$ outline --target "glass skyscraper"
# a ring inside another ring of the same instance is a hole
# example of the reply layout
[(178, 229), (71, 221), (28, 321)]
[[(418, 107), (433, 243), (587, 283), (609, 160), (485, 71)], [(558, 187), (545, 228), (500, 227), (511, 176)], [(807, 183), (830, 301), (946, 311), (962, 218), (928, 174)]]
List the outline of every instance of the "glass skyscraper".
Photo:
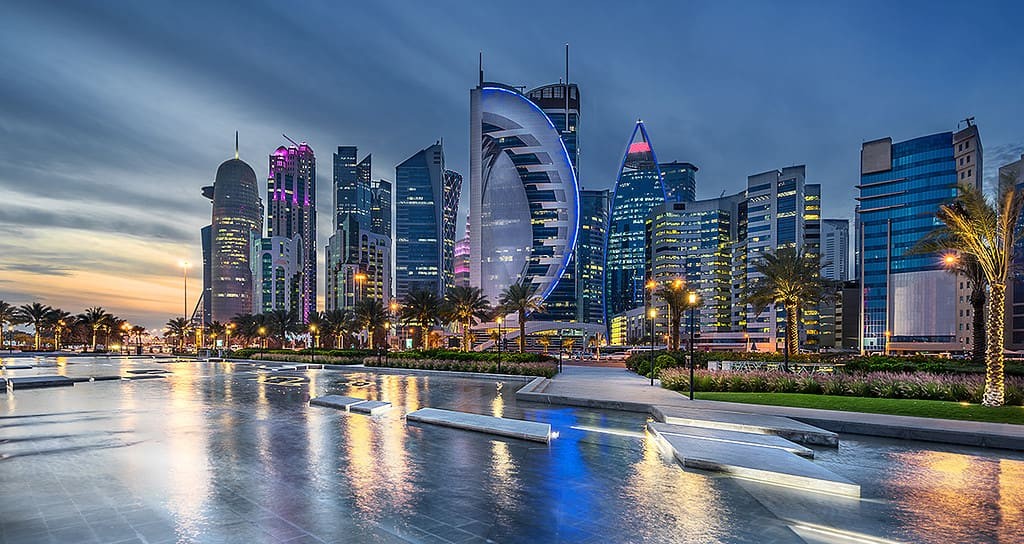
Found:
[[(579, 194), (574, 166), (561, 132), (540, 106), (514, 88), (496, 83), (486, 83), (481, 80), (480, 85), (471, 91), (470, 197), (471, 249), (471, 284), (481, 287), (490, 300), (496, 301), (504, 289), (514, 283), (525, 281), (532, 285), (538, 296), (547, 301), (565, 273), (575, 247), (579, 220)], [(576, 302), (570, 290), (569, 304)]]
[(303, 323), (308, 322), (311, 315), (317, 311), (317, 240), (316, 217), (316, 164), (313, 149), (303, 142), (286, 147), (282, 145), (270, 155), (268, 184), (267, 233), (268, 238), (281, 237), (301, 240), (299, 291), (299, 316)]
[(666, 202), (666, 193), (656, 157), (643, 122), (638, 120), (629, 141), (622, 163), (612, 199), (606, 247), (605, 282), (605, 295), (606, 313), (607, 317), (645, 305), (645, 222), (652, 209)]
[(254, 287), (251, 258), (253, 245), (259, 240), (263, 226), (263, 211), (255, 172), (248, 164), (238, 159), (236, 149), (236, 157), (219, 165), (212, 191), (204, 188), (203, 194), (211, 199), (213, 204), (210, 231), (210, 288), (203, 293), (209, 295), (209, 317), (211, 321), (228, 322), (236, 315), (252, 313), (254, 309), (253, 298)]
[(604, 254), (610, 202), (610, 191), (606, 190), (580, 190), (580, 225), (574, 258), (576, 282), (576, 321), (587, 323), (604, 323), (604, 269), (605, 261)]
[[(450, 192), (461, 190), (461, 176), (446, 171), (442, 144), (438, 142), (416, 153), (396, 167), (395, 254), (396, 296), (400, 299), (413, 292), (430, 291), (443, 298), (447, 285), (454, 282), (454, 226), (459, 196)], [(452, 227), (446, 230), (445, 223), (450, 217)], [(449, 231), (452, 239), (449, 244), (445, 238)]]
[(663, 163), (659, 165), (662, 176), (667, 198), (671, 202), (692, 202), (696, 200), (696, 173), (698, 169), (695, 165), (685, 162), (674, 161), (667, 163)]
[[(970, 183), (979, 186), (982, 172), (980, 139), (975, 125), (957, 133), (944, 132), (895, 143), (889, 137), (864, 143), (861, 152), (861, 175), (858, 217), (859, 270), (862, 275), (862, 349), (866, 351), (960, 349), (956, 328), (966, 306), (958, 303), (957, 277), (943, 268), (942, 255), (911, 252), (920, 239), (939, 225), (936, 215), (939, 206), (957, 196), (957, 183)], [(973, 157), (958, 166), (958, 158)]]

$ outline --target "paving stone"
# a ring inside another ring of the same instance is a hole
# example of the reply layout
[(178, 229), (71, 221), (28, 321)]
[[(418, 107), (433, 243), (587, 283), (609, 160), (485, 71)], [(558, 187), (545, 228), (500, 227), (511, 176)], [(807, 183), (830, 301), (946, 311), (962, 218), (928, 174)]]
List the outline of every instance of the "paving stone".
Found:
[(776, 435), (743, 432), (685, 425), (678, 425), (654, 422), (650, 422), (647, 427), (659, 433), (694, 437), (725, 442), (746, 444), (751, 445), (776, 448), (808, 458), (814, 458), (814, 451)]
[(838, 447), (838, 434), (784, 417), (709, 409), (672, 406), (653, 406), (652, 413), (657, 420), (665, 423), (744, 432), (777, 435), (796, 443)]
[(663, 434), (654, 431), (655, 435), (670, 447), (675, 457), (686, 467), (722, 472), (757, 481), (812, 491), (830, 493), (860, 498), (860, 485), (806, 459), (780, 449), (736, 443), (728, 443), (681, 435)]
[(364, 399), (341, 395), (327, 395), (325, 396), (317, 397), (310, 400), (310, 404), (320, 406), (348, 410), (350, 406), (366, 401), (368, 399)]
[(462, 412), (430, 408), (425, 408), (409, 413), (406, 417), (408, 421), (422, 422), (462, 429), (547, 443), (550, 442), (551, 428), (549, 424), (536, 422), (502, 418)]
[(54, 375), (50, 376), (41, 376), (13, 377), (7, 378), (7, 382), (16, 390), (24, 389), (53, 387), (66, 386), (73, 386), (74, 382), (66, 376)]
[(364, 414), (373, 415), (381, 414), (391, 409), (392, 405), (388, 402), (374, 400), (357, 403), (348, 407), (350, 411)]

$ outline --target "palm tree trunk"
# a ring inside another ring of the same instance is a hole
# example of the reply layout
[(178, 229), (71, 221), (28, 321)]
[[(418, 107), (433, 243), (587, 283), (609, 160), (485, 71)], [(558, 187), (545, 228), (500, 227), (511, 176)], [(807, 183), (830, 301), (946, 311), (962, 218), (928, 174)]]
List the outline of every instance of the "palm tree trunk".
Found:
[(985, 310), (986, 298), (984, 289), (979, 283), (975, 282), (975, 287), (970, 297), (973, 313), (973, 353), (972, 358), (975, 363), (981, 364), (985, 363), (986, 343), (985, 316)]
[(525, 320), (526, 316), (525, 311), (521, 310), (518, 312), (519, 324), (519, 330), (520, 334), (519, 341), (519, 353), (525, 353)]
[(671, 323), (672, 333), (670, 349), (674, 351), (679, 351), (680, 343), (681, 312), (677, 310), (674, 311), (670, 309), (671, 317)]
[(987, 332), (986, 375), (985, 391), (982, 403), (986, 406), (1002, 406), (1004, 402), (1004, 369), (1003, 352), (1005, 317), (1005, 283), (992, 282), (990, 286), (990, 293), (988, 299), (988, 325)]
[(471, 349), (470, 334), (470, 322), (468, 320), (462, 323), (463, 329), (463, 343), (464, 351), (468, 353)]
[(799, 330), (797, 324), (797, 316), (798, 312), (796, 304), (788, 304), (784, 306), (786, 313), (785, 345), (784, 350), (784, 371), (788, 371), (789, 358), (793, 353), (799, 341)]

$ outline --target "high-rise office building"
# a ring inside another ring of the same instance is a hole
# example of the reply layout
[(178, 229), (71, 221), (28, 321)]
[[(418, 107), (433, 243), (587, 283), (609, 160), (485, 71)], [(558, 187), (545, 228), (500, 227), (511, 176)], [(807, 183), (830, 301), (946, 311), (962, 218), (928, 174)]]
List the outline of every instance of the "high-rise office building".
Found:
[(638, 120), (631, 135), (620, 169), (612, 199), (607, 237), (605, 261), (605, 293), (606, 315), (610, 316), (644, 305), (646, 300), (645, 285), (645, 226), (647, 218), (652, 209), (666, 202), (666, 194), (662, 177), (655, 154), (643, 122)]
[(351, 215), (356, 217), (367, 224), (371, 209), (371, 195), (368, 183), (362, 183), (364, 176), (369, 178), (371, 161), (371, 156), (367, 155), (361, 162), (357, 160), (358, 150), (357, 146), (338, 146), (337, 152), (333, 154), (333, 194), (334, 198), (333, 229), (337, 230), (341, 225), (345, 217)]
[(469, 222), (467, 221), (465, 237), (456, 242), (454, 250), (454, 282), (455, 286), (464, 287), (468, 287), (471, 285), (469, 272), (470, 266), (470, 236), (469, 232), (470, 226)]
[[(212, 286), (212, 225), (207, 225), (201, 229), (202, 254), (203, 262), (203, 289), (200, 302), (201, 312), (197, 319), (194, 314), (192, 318), (192, 325), (202, 326), (206, 323), (212, 322), (211, 314)], [(203, 189), (209, 189), (211, 193), (208, 198), (212, 199), (212, 186), (208, 186)]]
[(610, 202), (610, 191), (606, 190), (580, 190), (580, 225), (574, 257), (576, 282), (576, 321), (586, 323), (604, 323), (604, 257), (606, 236)]
[(698, 169), (695, 165), (685, 162), (674, 161), (667, 163), (661, 163), (659, 167), (662, 177), (668, 202), (691, 202), (696, 200), (696, 173)]
[(455, 249), (458, 213), (463, 181), (463, 175), (451, 170), (444, 170), (444, 179), (442, 221), (442, 270), (445, 290), (449, 289), (455, 285)]
[(203, 195), (212, 200), (212, 219), (209, 236), (210, 242), (209, 259), (210, 267), (208, 289), (204, 286), (204, 294), (209, 294), (209, 320), (225, 323), (238, 314), (248, 314), (253, 312), (253, 279), (251, 258), (253, 245), (260, 237), (263, 226), (263, 210), (255, 172), (248, 164), (238, 159), (237, 142), (236, 138), (236, 157), (219, 165), (213, 187), (203, 187)]
[(944, 268), (941, 255), (911, 251), (920, 239), (939, 225), (935, 215), (939, 207), (956, 196), (958, 182), (979, 186), (983, 170), (981, 138), (976, 126), (971, 125), (958, 132), (943, 132), (896, 143), (890, 137), (863, 143), (861, 153), (861, 177), (856, 242), (860, 247), (858, 269), (862, 276), (861, 349), (867, 351), (959, 351), (971, 348), (964, 341), (972, 335), (958, 332), (970, 319), (969, 296), (961, 304), (957, 277)]
[(513, 283), (528, 282), (541, 299), (547, 301), (566, 271), (576, 243), (579, 207), (578, 186), (573, 163), (560, 131), (540, 106), (515, 88), (496, 83), (484, 83), (481, 72), (480, 84), (470, 92), (471, 105), (470, 120), (470, 220), (473, 227), (470, 234), (472, 260), (470, 270), (471, 284), (481, 287), (490, 300), (496, 301), (504, 289)]
[(309, 144), (292, 142), (291, 146), (277, 148), (269, 157), (267, 228), (267, 238), (281, 237), (301, 240), (301, 268), (299, 281), (299, 316), (303, 323), (307, 323), (311, 315), (317, 311), (317, 283), (316, 176), (315, 154)]
[[(1024, 349), (1024, 279), (1014, 278), (1009, 284), (1005, 297), (1007, 301), (1007, 328), (1005, 344), (1008, 349), (1017, 350)], [(1024, 153), (1020, 159), (999, 167), (998, 172), (998, 184), (1008, 184), (1018, 191), (1024, 191)], [(1014, 264), (1020, 269), (1024, 269), (1024, 241), (1020, 241), (1015, 253)]]
[(840, 282), (846, 282), (849, 278), (849, 219), (823, 219), (822, 224), (822, 249), (821, 253), (822, 277), (829, 280)]
[(391, 238), (393, 234), (392, 229), (392, 203), (393, 199), (391, 182), (383, 179), (379, 179), (369, 183), (371, 196), (370, 213), (370, 229), (373, 233)]
[(454, 225), (454, 214), (451, 209), (452, 203), (457, 207), (458, 195), (446, 194), (446, 188), (455, 188), (455, 176), (446, 176), (445, 162), (442, 143), (438, 142), (414, 154), (396, 167), (395, 196), (395, 261), (396, 295), (400, 300), (415, 291), (432, 291), (442, 298), (449, 281), (454, 281), (454, 226), (451, 230), (452, 244), (445, 243), (445, 220), (451, 216)]
[(259, 238), (255, 247), (253, 264), (254, 292), (253, 313), (268, 313), (278, 310), (286, 310), (299, 315), (301, 298), (302, 256), (302, 241), (300, 237), (291, 238), (280, 236)]

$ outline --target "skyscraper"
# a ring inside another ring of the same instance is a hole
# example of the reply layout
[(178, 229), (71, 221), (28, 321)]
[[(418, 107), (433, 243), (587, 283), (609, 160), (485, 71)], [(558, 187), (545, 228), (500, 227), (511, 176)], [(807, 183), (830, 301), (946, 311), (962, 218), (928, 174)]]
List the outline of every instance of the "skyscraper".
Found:
[(945, 269), (940, 255), (910, 252), (921, 238), (940, 224), (935, 216), (939, 206), (957, 196), (957, 183), (968, 183), (979, 187), (982, 173), (982, 147), (977, 127), (972, 125), (958, 132), (943, 132), (896, 143), (890, 137), (863, 143), (861, 153), (861, 177), (857, 228), (862, 289), (862, 349), (866, 351), (957, 351), (970, 348), (959, 341), (971, 336), (958, 333), (965, 320), (970, 320), (970, 304), (958, 302), (958, 278)]
[(610, 191), (606, 190), (580, 190), (580, 225), (574, 257), (576, 284), (576, 321), (586, 323), (604, 323), (604, 270), (605, 260), (604, 255), (610, 200)]
[(367, 155), (362, 161), (357, 162), (358, 150), (356, 146), (338, 146), (337, 151), (333, 156), (334, 230), (340, 228), (345, 216), (350, 215), (355, 216), (360, 223), (368, 226), (370, 222), (371, 204), (372, 196), (369, 182), (371, 166), (371, 156)]
[(463, 181), (462, 175), (452, 170), (444, 170), (444, 177), (442, 228), (442, 268), (445, 290), (449, 289), (455, 285), (455, 252), (458, 212)]
[(371, 197), (370, 210), (370, 230), (375, 233), (391, 239), (393, 234), (392, 229), (392, 183), (384, 179), (380, 179), (369, 183)]
[(317, 279), (316, 264), (317, 260), (316, 215), (316, 168), (314, 152), (308, 144), (291, 142), (292, 146), (281, 146), (270, 155), (268, 185), (267, 238), (281, 237), (301, 240), (301, 271), (299, 281), (299, 316), (304, 324), (309, 321), (309, 317), (317, 311)]
[(643, 122), (638, 120), (631, 135), (622, 163), (612, 199), (606, 247), (605, 282), (606, 315), (610, 316), (645, 305), (645, 222), (652, 209), (666, 202), (666, 193), (656, 157)]
[(840, 282), (849, 280), (849, 220), (843, 219), (825, 219), (822, 223), (822, 246), (821, 261), (823, 266), (822, 271), (822, 278)]
[(454, 226), (451, 230), (452, 244), (446, 243), (445, 219), (454, 215), (451, 210), (452, 202), (457, 206), (459, 196), (446, 193), (446, 189), (458, 189), (455, 176), (446, 175), (444, 155), (441, 141), (420, 151), (396, 166), (395, 241), (395, 255), (396, 296), (401, 299), (413, 292), (429, 291), (443, 297), (448, 281), (454, 281)]
[(528, 282), (542, 300), (547, 300), (565, 272), (576, 243), (579, 206), (578, 186), (572, 161), (558, 129), (538, 105), (514, 88), (496, 83), (484, 83), (481, 72), (481, 83), (470, 92), (471, 105), (470, 120), (470, 221), (473, 226), (470, 238), (472, 259), (470, 273), (472, 285), (481, 287), (491, 301), (498, 300), (502, 291), (513, 283)]
[[(1015, 277), (1009, 284), (1006, 294), (1007, 303), (1007, 328), (1005, 345), (1009, 349), (1017, 350), (1024, 349), (1024, 280)], [(998, 183), (1003, 184), (1009, 184), (1019, 191), (1024, 190), (1024, 153), (1020, 159), (1002, 166), (998, 169)], [(1018, 267), (1024, 269), (1024, 241), (1021, 240), (1015, 253), (1014, 264)]]
[(254, 242), (261, 237), (263, 211), (255, 172), (248, 164), (238, 159), (237, 142), (236, 138), (236, 157), (220, 164), (212, 188), (204, 187), (203, 194), (212, 200), (212, 220), (210, 228), (210, 286), (208, 292), (210, 296), (209, 311), (211, 321), (227, 322), (236, 315), (253, 313), (253, 277), (251, 267), (251, 252)]
[(698, 169), (695, 165), (685, 162), (672, 161), (668, 163), (663, 163), (659, 165), (668, 201), (673, 202), (691, 202), (696, 200), (696, 173)]
[(299, 315), (301, 298), (302, 256), (302, 241), (300, 237), (293, 238), (276, 236), (261, 238), (256, 245), (254, 253), (253, 271), (254, 281), (254, 294), (253, 313), (268, 313), (278, 310), (286, 310)]
[(454, 282), (456, 286), (467, 287), (471, 286), (469, 273), (470, 265), (470, 250), (469, 233), (470, 225), (467, 220), (465, 237), (456, 242), (454, 250)]

